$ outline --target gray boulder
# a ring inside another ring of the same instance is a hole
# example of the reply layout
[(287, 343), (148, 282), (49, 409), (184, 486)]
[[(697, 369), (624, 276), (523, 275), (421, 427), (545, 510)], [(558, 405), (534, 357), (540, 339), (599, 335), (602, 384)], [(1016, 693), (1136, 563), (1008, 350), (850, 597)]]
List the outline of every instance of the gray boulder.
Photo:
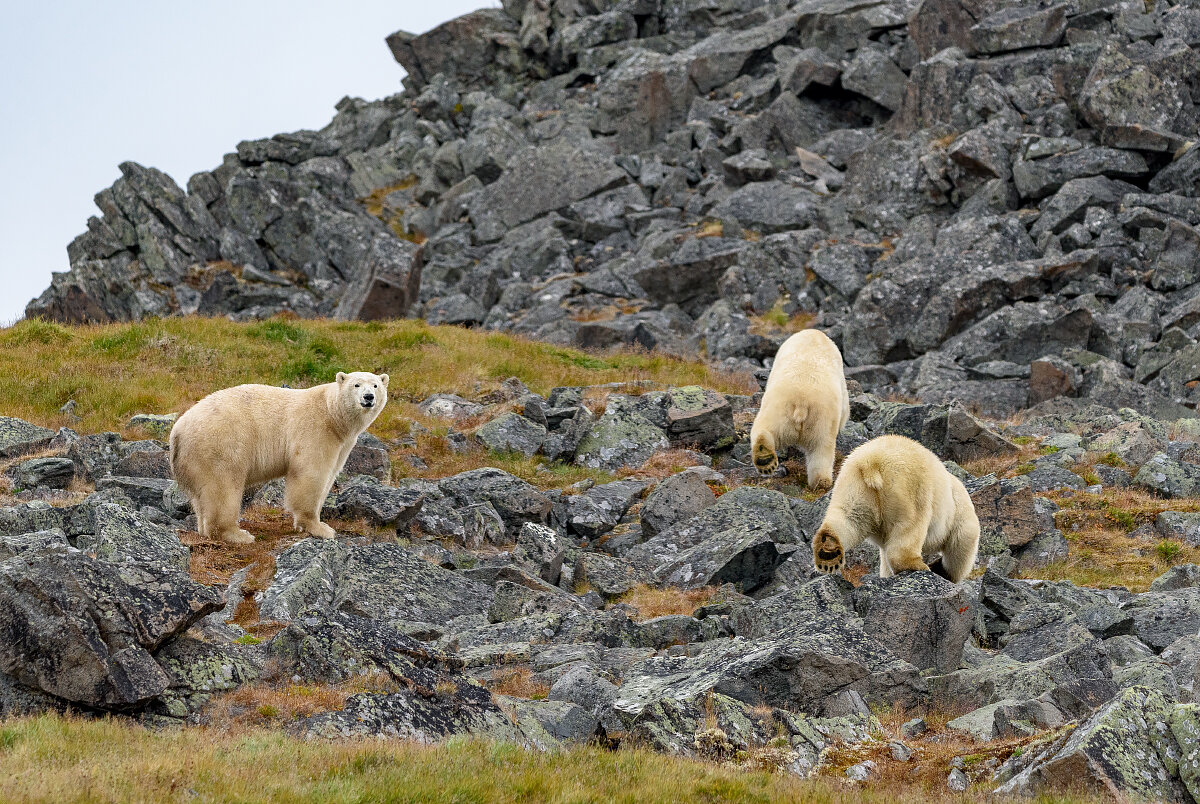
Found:
[(201, 618), (225, 605), (220, 593), (195, 583), (177, 568), (108, 563), (74, 551), (58, 549), (25, 553), (0, 564), (0, 633), (4, 634), (0, 651), (0, 670), (20, 683), (85, 707), (120, 710), (142, 705), (166, 690), (171, 681), (152, 654)]
[(13, 465), (5, 470), (4, 474), (9, 480), (15, 490), (43, 488), (66, 489), (75, 478), (76, 471), (75, 464), (69, 457), (45, 457), (29, 459)]
[(646, 498), (640, 510), (640, 519), (644, 534), (651, 537), (677, 523), (691, 518), (716, 502), (716, 497), (699, 474), (685, 471), (671, 476), (657, 485)]
[(56, 432), (19, 419), (0, 416), (0, 458), (13, 458), (43, 448), (54, 438)]

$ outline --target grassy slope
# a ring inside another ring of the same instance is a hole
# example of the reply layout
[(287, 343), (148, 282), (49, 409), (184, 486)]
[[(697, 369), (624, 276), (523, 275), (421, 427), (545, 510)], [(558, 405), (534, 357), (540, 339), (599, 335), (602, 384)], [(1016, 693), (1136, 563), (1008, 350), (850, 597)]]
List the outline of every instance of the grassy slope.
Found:
[[(365, 370), (390, 373), (392, 398), (413, 403), (435, 392), (476, 393), (515, 375), (536, 392), (545, 393), (555, 386), (646, 380), (665, 385), (701, 384), (727, 392), (748, 393), (757, 389), (749, 378), (724, 375), (701, 364), (654, 354), (632, 353), (598, 356), (503, 334), (427, 325), (419, 321), (369, 322), (294, 321), (278, 320), (239, 325), (223, 319), (188, 318), (90, 327), (68, 327), (41, 321), (23, 321), (0, 332), (0, 415), (15, 416), (49, 426), (68, 424), (57, 409), (73, 398), (82, 421), (73, 426), (83, 433), (120, 429), (131, 414), (179, 411), (216, 389), (249, 382), (303, 386), (332, 381), (337, 371)], [(385, 436), (404, 432), (414, 409), (390, 404), (372, 430)]]
[[(745, 771), (714, 764), (677, 759), (643, 751), (584, 748), (541, 754), (508, 745), (458, 739), (437, 747), (382, 741), (312, 742), (290, 738), (278, 732), (253, 730), (231, 735), (198, 728), (157, 734), (119, 720), (88, 721), (45, 716), (0, 724), (0, 802), (542, 802), (839, 802), (922, 802), (932, 799), (927, 791), (895, 783), (860, 787), (830, 779), (803, 781), (787, 775)], [(992, 801), (980, 793), (938, 795), (938, 800), (972, 802)], [(1083, 801), (1045, 798), (1038, 801)]]
[[(283, 801), (675, 801), (855, 801), (984, 800), (981, 792), (955, 797), (943, 789), (948, 759), (977, 749), (954, 742), (945, 746), (946, 756), (928, 756), (919, 780), (910, 776), (912, 766), (889, 762), (884, 745), (857, 749), (833, 760), (832, 778), (811, 782), (637, 752), (583, 749), (547, 756), (466, 741), (436, 748), (374, 743), (304, 743), (286, 738), (276, 730), (286, 717), (226, 723), (224, 728), (155, 735), (123, 722), (90, 722), (44, 718), (0, 723), (0, 801), (276, 800)], [(287, 383), (298, 387), (330, 380), (338, 370), (383, 370), (392, 374), (392, 401), (372, 430), (385, 437), (407, 433), (416, 421), (432, 432), (416, 431), (416, 445), (393, 452), (395, 474), (442, 476), (483, 464), (499, 466), (542, 486), (562, 486), (592, 472), (476, 450), (455, 455), (445, 447), (445, 424), (422, 418), (413, 403), (437, 391), (476, 396), (514, 375), (542, 394), (555, 386), (642, 380), (660, 386), (696, 383), (732, 393), (749, 393), (756, 387), (748, 377), (729, 377), (697, 363), (637, 353), (598, 356), (498, 334), (428, 326), (421, 322), (355, 323), (283, 321), (237, 324), (218, 319), (175, 319), (137, 324), (70, 328), (33, 320), (0, 331), (0, 415), (14, 415), (49, 426), (70, 424), (57, 410), (68, 399), (76, 399), (80, 433), (122, 429), (132, 413), (180, 411), (212, 390), (243, 382)], [(1120, 582), (1139, 589), (1170, 564), (1200, 557), (1188, 547), (1171, 556), (1123, 535), (1166, 507), (1200, 510), (1200, 501), (1163, 501), (1137, 491), (1106, 490), (1103, 497), (1060, 498), (1059, 523), (1072, 543), (1071, 559), (1038, 572), (1041, 577), (1064, 577), (1093, 586)], [(193, 568), (207, 582), (221, 582), (234, 569), (263, 557), (236, 554), (218, 545), (193, 545)], [(646, 615), (690, 611), (698, 601), (663, 590), (639, 589), (627, 599)], [(881, 764), (885, 777), (864, 790), (840, 782), (840, 767), (868, 756)], [(976, 473), (1012, 474), (1038, 450), (1033, 444), (1018, 457), (970, 467)], [(272, 533), (284, 539), (284, 516), (258, 521), (265, 538), (255, 549), (273, 546)], [(421, 457), (429, 470), (413, 471), (404, 456)], [(284, 695), (274, 689), (245, 694)], [(787, 464), (798, 479), (800, 465)]]

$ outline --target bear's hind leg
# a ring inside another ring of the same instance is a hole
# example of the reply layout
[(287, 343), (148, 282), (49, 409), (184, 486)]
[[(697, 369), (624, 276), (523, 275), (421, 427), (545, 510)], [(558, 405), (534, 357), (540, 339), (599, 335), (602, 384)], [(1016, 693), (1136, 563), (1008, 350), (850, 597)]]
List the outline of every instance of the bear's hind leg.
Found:
[(894, 573), (888, 561), (886, 552), (880, 549), (879, 558), (879, 564), (880, 562), (879, 573), (880, 577), (887, 578), (892, 577)]
[(254, 536), (240, 527), (239, 522), (243, 490), (242, 485), (231, 483), (219, 485), (210, 483), (199, 494), (196, 501), (197, 517), (200, 524), (201, 534), (207, 538), (219, 539), (232, 544), (247, 544), (255, 541)]
[(833, 483), (833, 473), (835, 458), (836, 434), (833, 439), (805, 452), (807, 484), (810, 488), (819, 489), (829, 489)]
[(914, 522), (910, 520), (896, 524), (891, 528), (883, 549), (886, 554), (887, 563), (893, 573), (909, 571), (928, 571), (929, 567), (923, 560), (922, 549), (929, 524), (928, 520), (921, 520)]
[(285, 496), (287, 508), (292, 512), (296, 529), (305, 531), (319, 538), (333, 538), (337, 533), (328, 525), (320, 521), (320, 511), (324, 503), (326, 489), (331, 485), (327, 479), (307, 470), (293, 470), (288, 473), (285, 483)]
[(969, 575), (974, 568), (979, 543), (979, 528), (977, 519), (972, 518), (972, 521), (956, 525), (949, 534), (943, 546), (941, 562), (944, 568), (946, 578), (957, 584)]

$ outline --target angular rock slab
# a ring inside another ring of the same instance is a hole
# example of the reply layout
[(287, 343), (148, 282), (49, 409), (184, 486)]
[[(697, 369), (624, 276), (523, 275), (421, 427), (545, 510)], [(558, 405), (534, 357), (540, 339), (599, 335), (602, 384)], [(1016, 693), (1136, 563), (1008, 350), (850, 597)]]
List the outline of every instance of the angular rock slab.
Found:
[(171, 681), (151, 654), (194, 623), (225, 604), (221, 592), (193, 582), (187, 575), (173, 568), (111, 564), (75, 551), (59, 549), (28, 553), (0, 563), (0, 670), (25, 685), (78, 704), (115, 711), (146, 703), (167, 688)]
[(857, 692), (869, 702), (915, 704), (924, 697), (928, 688), (916, 669), (870, 638), (851, 620), (808, 631), (800, 628), (784, 636), (749, 641), (740, 639), (707, 643), (699, 656), (687, 658), (654, 657), (633, 666), (626, 673), (613, 708), (623, 717), (635, 718), (656, 701), (667, 699), (679, 701), (695, 700), (712, 690), (751, 705), (766, 704), (820, 715), (835, 696), (846, 690)]
[(285, 622), (312, 608), (346, 612), (369, 619), (439, 623), (464, 614), (485, 614), (491, 604), (493, 593), (491, 588), (424, 561), (395, 543), (378, 543), (348, 546), (332, 540), (306, 539), (282, 551), (276, 558), (276, 572), (271, 584), (261, 595), (260, 612), (263, 619)]
[(49, 443), (55, 437), (55, 431), (35, 425), (20, 419), (0, 416), (0, 458), (13, 458), (41, 448)]
[(1174, 736), (1174, 725), (1189, 744), (1189, 753), (1195, 753), (1195, 709), (1174, 706), (1161, 692), (1142, 687), (1131, 687), (1120, 694), (1072, 732), (1027, 760), (1027, 766), (999, 787), (995, 792), (1003, 794), (1034, 794), (1059, 790), (1084, 791), (1113, 797), (1184, 803), (1193, 801), (1179, 775), (1186, 767), (1191, 785), (1195, 786), (1195, 757), (1185, 757), (1181, 766), (1181, 746)]
[(855, 608), (864, 622), (864, 631), (899, 657), (923, 670), (932, 668), (940, 672), (952, 672), (960, 667), (965, 640), (970, 635), (974, 618), (973, 605), (962, 588), (931, 572), (908, 572), (888, 578), (868, 576), (854, 592)]

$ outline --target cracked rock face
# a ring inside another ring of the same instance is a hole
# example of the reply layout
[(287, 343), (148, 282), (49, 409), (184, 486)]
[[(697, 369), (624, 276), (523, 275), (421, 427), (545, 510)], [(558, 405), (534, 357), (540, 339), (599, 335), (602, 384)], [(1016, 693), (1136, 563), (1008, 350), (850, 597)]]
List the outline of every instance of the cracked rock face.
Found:
[(4, 636), (0, 670), (25, 686), (70, 702), (99, 709), (120, 710), (144, 704), (167, 688), (171, 679), (151, 654), (199, 619), (225, 605), (220, 593), (195, 583), (177, 569), (145, 565), (111, 564), (69, 549), (54, 548), (26, 553), (0, 563), (0, 629)]

